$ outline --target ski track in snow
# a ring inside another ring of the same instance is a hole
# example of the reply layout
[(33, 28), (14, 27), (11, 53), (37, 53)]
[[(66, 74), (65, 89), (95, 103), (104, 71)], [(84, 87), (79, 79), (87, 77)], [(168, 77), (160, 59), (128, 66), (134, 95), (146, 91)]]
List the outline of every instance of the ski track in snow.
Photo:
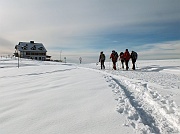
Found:
[(50, 74), (64, 71), (69, 71), (75, 69), (76, 69), (76, 67), (74, 68), (67, 69), (61, 70), (56, 70), (47, 72), (37, 73), (29, 73), (21, 75), (8, 76), (4, 76), (0, 77), (1, 78), (7, 78), (20, 77), (28, 76), (39, 75)]
[[(127, 121), (122, 125), (127, 126), (132, 126), (135, 130), (136, 133), (140, 133), (147, 134), (152, 133), (159, 134), (164, 133), (162, 134), (171, 133), (180, 133), (180, 112), (175, 102), (171, 100), (169, 96), (163, 96), (155, 90), (158, 82), (164, 88), (179, 88), (178, 85), (174, 84), (173, 80), (179, 81), (179, 77), (175, 75), (171, 74), (169, 75), (161, 73), (160, 77), (161, 79), (156, 78), (158, 77), (153, 77), (154, 75), (152, 71), (148, 76), (144, 76), (138, 71), (133, 74), (135, 75), (128, 75), (128, 73), (124, 73), (127, 71), (121, 71), (119, 74), (119, 71), (100, 70), (94, 69), (89, 69), (103, 74), (103, 76), (111, 88), (117, 102), (117, 112), (123, 114), (127, 117)], [(153, 83), (157, 84), (149, 84), (148, 79)], [(135, 78), (138, 76), (138, 79), (130, 79)], [(137, 75), (140, 74), (141, 76)]]

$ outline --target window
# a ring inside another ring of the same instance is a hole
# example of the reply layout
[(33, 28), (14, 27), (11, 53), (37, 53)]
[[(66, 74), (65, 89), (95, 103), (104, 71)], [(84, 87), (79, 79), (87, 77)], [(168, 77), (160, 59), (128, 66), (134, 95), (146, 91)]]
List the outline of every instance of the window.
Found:
[(30, 52), (26, 52), (26, 55), (30, 55)]

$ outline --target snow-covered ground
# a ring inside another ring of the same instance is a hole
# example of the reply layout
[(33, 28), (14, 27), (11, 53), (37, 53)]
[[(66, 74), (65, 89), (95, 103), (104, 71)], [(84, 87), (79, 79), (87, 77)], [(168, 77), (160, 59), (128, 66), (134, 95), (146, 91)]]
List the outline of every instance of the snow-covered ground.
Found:
[(169, 133), (180, 133), (180, 60), (165, 60), (137, 61), (137, 70), (133, 71), (133, 70), (126, 71), (121, 69), (118, 62), (118, 70), (112, 70), (111, 63), (106, 62), (106, 70), (100, 70), (100, 66), (95, 63), (78, 65), (74, 64), (64, 63), (35, 61), (22, 59), (20, 61), (20, 68), (17, 68), (17, 60), (13, 59), (0, 59), (0, 134), (118, 134), (134, 134), (132, 133), (141, 134), (160, 133), (164, 134)]

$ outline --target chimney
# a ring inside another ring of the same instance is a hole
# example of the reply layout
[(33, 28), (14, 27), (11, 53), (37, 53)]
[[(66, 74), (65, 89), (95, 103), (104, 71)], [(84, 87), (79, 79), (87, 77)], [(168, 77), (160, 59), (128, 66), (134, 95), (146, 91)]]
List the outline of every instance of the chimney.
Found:
[(30, 43), (34, 44), (34, 41), (30, 41)]

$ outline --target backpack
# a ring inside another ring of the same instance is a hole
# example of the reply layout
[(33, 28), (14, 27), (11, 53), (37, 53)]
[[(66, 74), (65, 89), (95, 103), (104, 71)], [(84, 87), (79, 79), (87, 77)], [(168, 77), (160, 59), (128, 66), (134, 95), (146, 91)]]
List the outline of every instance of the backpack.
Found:
[(121, 56), (125, 53), (121, 52), (120, 55)]
[(133, 51), (131, 56), (133, 60), (134, 59), (137, 59), (138, 55), (137, 53)]
[(99, 62), (104, 61), (105, 61), (105, 54), (101, 53), (99, 57)]
[(118, 53), (116, 51), (114, 55), (117, 62), (118, 57)]
[(105, 60), (105, 55), (103, 54), (101, 54), (101, 60)]
[(120, 59), (123, 60), (124, 60), (124, 53), (122, 51), (120, 54)]

